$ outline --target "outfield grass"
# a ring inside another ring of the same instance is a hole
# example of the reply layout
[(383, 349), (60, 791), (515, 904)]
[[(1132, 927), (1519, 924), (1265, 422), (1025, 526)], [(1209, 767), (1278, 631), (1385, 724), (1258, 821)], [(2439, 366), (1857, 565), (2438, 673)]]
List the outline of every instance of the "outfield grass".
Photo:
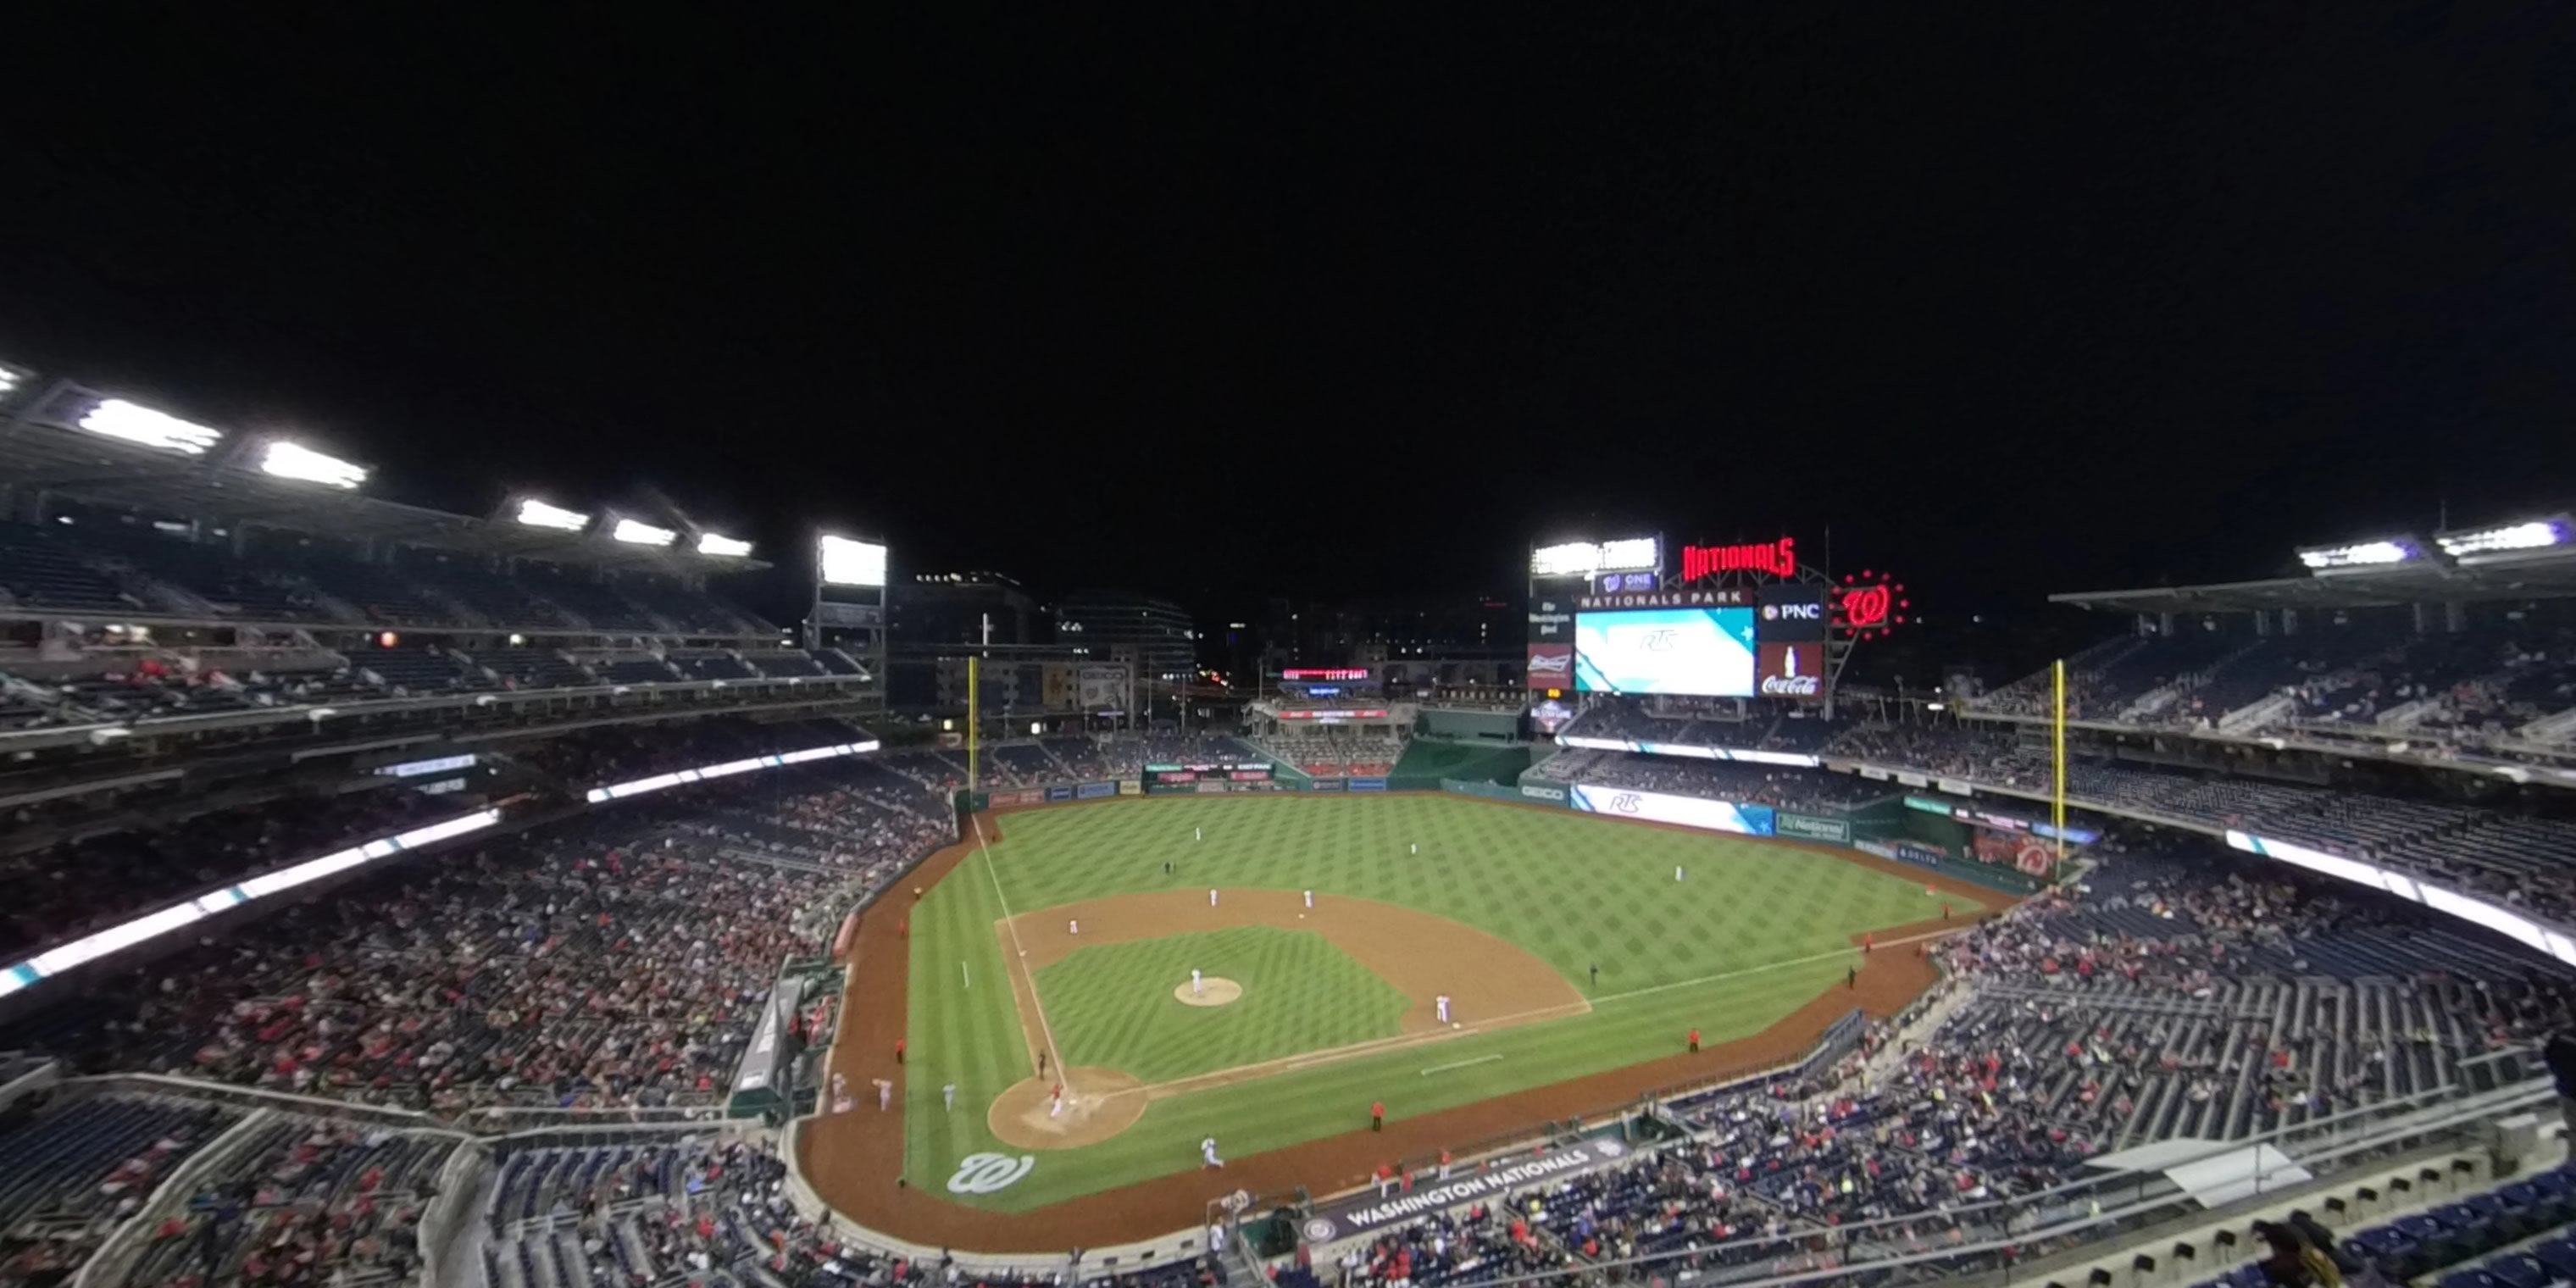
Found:
[[(1193, 1167), (1197, 1140), (1213, 1134), (1229, 1154), (1246, 1155), (1360, 1128), (1367, 1103), (1383, 1098), (1396, 1116), (1440, 1110), (1672, 1054), (1692, 1026), (1712, 1045), (1760, 1031), (1843, 978), (1851, 935), (1939, 915), (1920, 884), (1790, 846), (1439, 796), (1161, 798), (1008, 815), (1003, 838), (937, 885), (913, 915), (906, 1170), (916, 1184), (940, 1185), (963, 1154), (1005, 1148), (985, 1131), (983, 1105), (1030, 1070), (993, 926), (999, 918), (1104, 896), (1176, 888), (1310, 889), (1401, 904), (1491, 932), (1545, 959), (1594, 1002), (1590, 1014), (1440, 1042), (1437, 1057), (1400, 1049), (1156, 1101), (1136, 1127), (1095, 1146), (1043, 1153), (1026, 1179), (998, 1193), (955, 1200), (1016, 1211)], [(1141, 1033), (1118, 1061), (1075, 1056), (1102, 1026), (1153, 1025), (1152, 1010), (1170, 1002), (1170, 964), (1139, 956), (1120, 999), (1117, 962), (1094, 978), (1067, 976), (1080, 1017), (1061, 1016), (1048, 977), (1100, 949), (1085, 949), (1038, 978), (1056, 1039), (1076, 1064), (1124, 1064), (1166, 1057), (1159, 1037)], [(1366, 1007), (1367, 987), (1352, 985), (1308, 1005)], [(958, 1082), (960, 1110), (942, 1114), (938, 1087)], [(1497, 1057), (1426, 1077), (1423, 1068)]]
[[(1407, 1002), (1402, 994), (1315, 933), (1260, 927), (1178, 934), (1146, 941), (1084, 948), (1037, 972), (1037, 984), (1064, 1059), (1071, 1065), (1118, 1068), (1149, 1084), (1397, 1035)], [(1244, 986), (1242, 1000), (1220, 1007), (1191, 1007), (1172, 994), (1194, 968)]]

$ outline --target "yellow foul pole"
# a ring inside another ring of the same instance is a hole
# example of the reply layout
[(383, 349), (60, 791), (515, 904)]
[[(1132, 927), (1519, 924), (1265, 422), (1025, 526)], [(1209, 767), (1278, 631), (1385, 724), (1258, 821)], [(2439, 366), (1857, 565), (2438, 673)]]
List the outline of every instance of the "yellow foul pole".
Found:
[(2053, 770), (2052, 818), (2055, 830), (2052, 881), (2065, 860), (2067, 763), (2065, 692), (2065, 664), (2061, 658), (2053, 664), (2052, 686)]
[(979, 658), (970, 655), (968, 676), (969, 704), (969, 719), (966, 734), (968, 757), (968, 789), (971, 793), (978, 787), (978, 733), (980, 713), (979, 700)]

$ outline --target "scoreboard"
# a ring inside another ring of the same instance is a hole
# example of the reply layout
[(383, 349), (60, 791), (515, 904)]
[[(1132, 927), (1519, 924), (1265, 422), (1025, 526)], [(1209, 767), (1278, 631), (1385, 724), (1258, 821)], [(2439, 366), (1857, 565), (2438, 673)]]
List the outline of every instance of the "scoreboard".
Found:
[(1200, 785), (1223, 783), (1269, 783), (1272, 779), (1272, 766), (1266, 762), (1229, 762), (1200, 763), (1149, 763), (1143, 766), (1141, 782), (1147, 792), (1151, 792), (1158, 784), (1194, 788)]

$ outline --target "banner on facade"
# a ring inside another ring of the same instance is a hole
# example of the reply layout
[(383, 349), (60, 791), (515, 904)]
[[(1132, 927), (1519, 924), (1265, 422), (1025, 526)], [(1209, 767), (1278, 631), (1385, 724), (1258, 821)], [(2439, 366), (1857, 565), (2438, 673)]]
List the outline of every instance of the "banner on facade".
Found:
[(1628, 1157), (1633, 1151), (1619, 1139), (1605, 1137), (1574, 1143), (1538, 1157), (1486, 1166), (1478, 1170), (1457, 1169), (1448, 1180), (1417, 1176), (1413, 1192), (1379, 1197), (1374, 1188), (1341, 1202), (1318, 1207), (1299, 1227), (1306, 1242), (1313, 1246), (1366, 1236), (1436, 1212), (1478, 1201), (1502, 1197), (1508, 1192), (1601, 1167)]
[(1775, 834), (1779, 836), (1846, 844), (1852, 841), (1851, 823), (1847, 819), (1812, 815), (1780, 810), (1775, 812)]

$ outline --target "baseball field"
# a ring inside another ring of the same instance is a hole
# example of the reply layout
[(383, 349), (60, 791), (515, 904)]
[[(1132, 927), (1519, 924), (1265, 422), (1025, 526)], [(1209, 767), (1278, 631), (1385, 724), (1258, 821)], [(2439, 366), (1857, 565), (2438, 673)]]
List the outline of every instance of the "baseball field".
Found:
[[(1340, 1138), (1356, 1158), (1459, 1143), (1474, 1106), (1518, 1104), (1534, 1123), (1570, 1088), (1637, 1090), (1726, 1069), (1720, 1052), (1815, 1038), (1812, 1020), (1863, 1004), (1891, 1010), (1929, 980), (1909, 942), (2001, 900), (1845, 852), (1442, 795), (1135, 798), (982, 817), (969, 839), (872, 912), (854, 966), (848, 1020), (834, 1058), (860, 1102), (804, 1135), (805, 1169), (829, 1198), (841, 1176), (896, 1174), (905, 1207), (929, 1200), (994, 1214), (983, 1227), (941, 1221), (941, 1243), (978, 1229), (1001, 1251), (1007, 1216), (1154, 1195), (1163, 1231), (1193, 1223), (1197, 1202)], [(1224, 1178), (1197, 1176), (1209, 1139), (1229, 1167)], [(895, 1105), (880, 1113), (870, 1082), (893, 1081)], [(1296, 1175), (1320, 1193), (1356, 1176)], [(1708, 1055), (1686, 1055), (1692, 1028)]]

